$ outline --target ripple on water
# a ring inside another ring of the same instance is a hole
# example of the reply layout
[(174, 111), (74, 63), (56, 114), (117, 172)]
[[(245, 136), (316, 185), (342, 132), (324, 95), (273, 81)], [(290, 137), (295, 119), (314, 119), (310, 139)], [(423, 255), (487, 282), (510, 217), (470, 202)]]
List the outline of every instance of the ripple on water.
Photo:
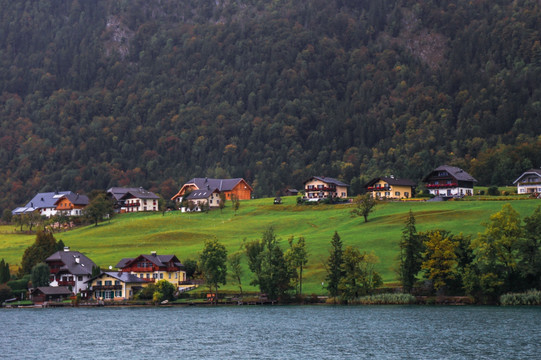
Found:
[(537, 359), (541, 350), (541, 326), (541, 308), (378, 306), (281, 306), (265, 307), (240, 307), (98, 308), (28, 309), (0, 309), (0, 324), (3, 334), (0, 338), (0, 358), (70, 358), (90, 357), (94, 359), (111, 358), (142, 358), (269, 359), (303, 359), (310, 358), (335, 359)]

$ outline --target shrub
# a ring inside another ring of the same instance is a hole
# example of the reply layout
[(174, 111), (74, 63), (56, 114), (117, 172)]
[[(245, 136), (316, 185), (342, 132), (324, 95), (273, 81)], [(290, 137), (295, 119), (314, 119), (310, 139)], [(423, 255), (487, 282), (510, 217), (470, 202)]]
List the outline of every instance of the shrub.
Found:
[(491, 196), (496, 196), (501, 194), (496, 186), (492, 186), (487, 189), (487, 194)]
[(416, 303), (416, 297), (410, 294), (396, 293), (385, 293), (383, 294), (378, 294), (361, 297), (352, 303), (356, 303), (366, 305), (372, 305), (379, 304), (377, 305), (398, 304), (412, 304)]
[(5, 300), (13, 298), (13, 296), (14, 296), (10, 287), (4, 284), (0, 284), (0, 304), (4, 302)]
[(537, 290), (530, 290), (523, 293), (511, 293), (500, 296), (500, 304), (504, 306), (531, 305), (541, 305), (541, 291)]

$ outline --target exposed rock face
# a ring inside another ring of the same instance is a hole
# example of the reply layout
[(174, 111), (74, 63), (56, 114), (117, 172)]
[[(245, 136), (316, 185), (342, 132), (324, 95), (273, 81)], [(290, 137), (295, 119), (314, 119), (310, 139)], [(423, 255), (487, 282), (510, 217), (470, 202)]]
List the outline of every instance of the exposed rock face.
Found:
[(121, 57), (123, 59), (128, 55), (129, 51), (129, 44), (134, 34), (125, 24), (123, 24), (120, 17), (114, 15), (110, 15), (107, 21), (105, 33), (103, 37), (105, 40), (104, 47), (106, 56), (111, 56), (114, 52), (118, 53)]

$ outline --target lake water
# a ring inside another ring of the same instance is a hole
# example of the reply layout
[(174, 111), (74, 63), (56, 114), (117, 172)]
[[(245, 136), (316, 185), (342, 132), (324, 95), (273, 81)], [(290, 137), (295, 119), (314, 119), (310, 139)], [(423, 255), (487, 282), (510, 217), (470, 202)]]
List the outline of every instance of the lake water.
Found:
[(541, 359), (541, 307), (472, 307), (387, 306), (232, 306), (226, 307), (106, 308), (16, 309), (0, 309), (0, 359), (78, 359), (82, 358), (101, 359), (193, 359), (197, 358), (214, 359)]

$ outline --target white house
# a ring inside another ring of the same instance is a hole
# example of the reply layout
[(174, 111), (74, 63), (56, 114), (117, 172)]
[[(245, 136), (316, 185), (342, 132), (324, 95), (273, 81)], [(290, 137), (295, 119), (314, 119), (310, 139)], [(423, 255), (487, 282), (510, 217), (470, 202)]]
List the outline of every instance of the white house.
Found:
[(517, 185), (517, 194), (537, 193), (541, 193), (541, 169), (531, 169), (523, 173), (523, 174), (512, 183)]

